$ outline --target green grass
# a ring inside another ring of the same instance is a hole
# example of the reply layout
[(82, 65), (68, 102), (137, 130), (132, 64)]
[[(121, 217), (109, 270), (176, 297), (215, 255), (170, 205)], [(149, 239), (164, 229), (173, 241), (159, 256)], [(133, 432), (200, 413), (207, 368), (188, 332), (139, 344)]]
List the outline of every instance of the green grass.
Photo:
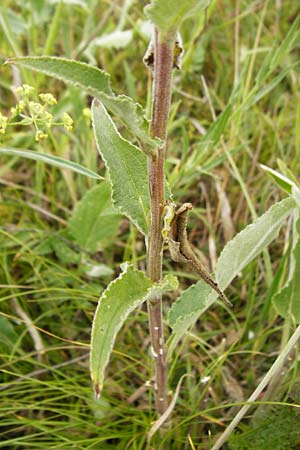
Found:
[[(170, 426), (148, 446), (146, 436), (155, 417), (151, 390), (146, 390), (133, 404), (127, 401), (152, 375), (147, 318), (144, 308), (133, 313), (118, 336), (100, 403), (94, 400), (89, 374), (88, 356), (91, 322), (100, 293), (113, 277), (89, 278), (83, 260), (92, 264), (104, 263), (118, 273), (120, 263), (128, 259), (145, 268), (145, 259), (142, 238), (124, 219), (120, 224), (117, 238), (94, 254), (77, 247), (66, 231), (66, 223), (79, 199), (97, 182), (79, 175), (20, 158), (1, 156), (0, 165), (0, 341), (2, 386), (0, 392), (1, 438), (0, 447), (15, 449), (89, 449), (172, 450), (207, 449), (236, 413), (239, 405), (249, 397), (291, 334), (291, 324), (278, 316), (272, 305), (272, 295), (287, 277), (290, 231), (288, 224), (265, 254), (250, 264), (226, 292), (235, 306), (230, 313), (220, 304), (216, 304), (203, 315), (191, 332), (179, 345), (170, 367), (170, 388), (174, 391), (182, 374), (190, 374), (183, 383)], [(170, 183), (177, 204), (188, 201), (194, 204), (189, 231), (192, 242), (205, 263), (212, 264), (234, 230), (239, 231), (284, 195), (260, 168), (259, 162), (277, 169), (277, 158), (282, 159), (299, 180), (300, 118), (299, 74), (299, 41), (291, 51), (285, 49), (277, 66), (265, 79), (258, 91), (276, 79), (287, 68), (291, 67), (273, 90), (258, 101), (242, 107), (256, 85), (256, 78), (276, 39), (279, 47), (299, 13), (296, 1), (269, 2), (220, 0), (213, 2), (206, 27), (202, 30), (197, 19), (185, 23), (182, 30), (185, 52), (182, 74), (175, 72), (175, 86), (171, 113), (167, 168)], [(4, 0), (0, 12), (0, 57), (2, 62), (13, 56), (50, 54), (73, 57), (91, 36), (99, 21), (104, 20), (98, 36), (112, 32), (121, 24), (125, 30), (136, 26), (133, 41), (123, 49), (100, 48), (81, 54), (78, 59), (96, 64), (111, 74), (114, 91), (132, 95), (144, 106), (149, 105), (150, 79), (141, 60), (148, 44), (136, 25), (143, 20), (142, 2), (133, 2), (127, 16), (123, 1), (86, 1), (87, 8), (67, 4), (52, 6), (45, 2)], [(70, 159), (105, 176), (103, 163), (98, 160), (90, 125), (81, 112), (92, 100), (75, 89), (43, 76), (1, 65), (0, 70), (0, 110), (5, 116), (16, 102), (12, 87), (18, 79), (34, 86), (37, 92), (51, 92), (59, 99), (54, 114), (68, 112), (74, 120), (73, 133), (55, 126), (49, 139), (36, 144), (32, 127), (9, 127), (6, 135), (0, 135), (0, 146), (26, 148)], [(296, 434), (286, 447), (271, 440), (276, 427), (281, 427), (283, 410), (291, 421), (282, 427), (281, 443), (289, 434), (297, 412), (293, 406), (272, 406), (276, 426), (267, 421), (269, 408), (262, 404), (252, 421), (253, 411), (240, 425), (231, 443), (224, 447), (232, 450), (248, 448), (247, 440), (265, 430), (268, 449), (299, 449), (299, 438)], [(299, 384), (298, 349), (294, 351), (270, 401), (299, 406)], [(202, 133), (213, 121), (211, 106), (217, 115), (224, 111), (234, 86), (242, 78), (223, 132), (225, 141), (210, 145), (202, 139)], [(178, 273), (182, 289), (196, 281), (195, 276), (166, 259), (165, 272)], [(231, 213), (224, 215), (217, 189), (218, 182), (231, 207)], [(34, 328), (44, 345), (40, 354), (31, 333)], [(169, 294), (165, 300), (165, 310), (175, 299), (175, 294)], [(29, 326), (20, 315), (20, 308), (32, 322)], [(56, 241), (55, 249), (47, 244), (49, 238)], [(209, 96), (200, 77), (205, 79)], [(124, 137), (127, 131), (119, 124)]]

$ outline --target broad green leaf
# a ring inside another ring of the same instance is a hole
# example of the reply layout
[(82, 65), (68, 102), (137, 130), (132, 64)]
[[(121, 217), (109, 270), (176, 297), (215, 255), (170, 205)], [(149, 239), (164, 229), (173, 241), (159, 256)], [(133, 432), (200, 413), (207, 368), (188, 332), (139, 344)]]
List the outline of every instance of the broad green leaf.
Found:
[(168, 316), (168, 322), (173, 329), (175, 323), (177, 326), (177, 321), (184, 317), (188, 316), (196, 311), (203, 310), (204, 312), (208, 305), (211, 293), (216, 299), (218, 296), (209, 285), (202, 280), (200, 280), (195, 284), (186, 289), (172, 306), (169, 311)]
[(222, 289), (226, 288), (231, 282), (241, 271), (245, 267), (269, 245), (277, 236), (284, 221), (288, 217), (295, 206), (295, 200), (289, 197), (275, 204), (265, 213), (253, 222), (253, 224), (249, 225), (237, 235), (226, 245), (219, 258), (216, 269), (216, 279)]
[[(238, 234), (226, 245), (221, 254), (216, 267), (216, 280), (222, 290), (225, 290), (234, 278), (257, 256), (262, 252), (265, 247), (269, 245), (271, 241), (277, 237), (279, 231), (285, 220), (295, 207), (295, 202), (292, 198), (288, 198), (273, 205), (268, 211)], [(173, 329), (173, 335), (170, 346), (170, 350), (173, 350), (176, 344), (199, 317), (218, 297), (214, 291), (201, 280), (183, 292), (176, 302), (170, 308), (168, 319), (170, 325)]]
[(80, 246), (92, 252), (96, 251), (100, 242), (102, 243), (102, 247), (110, 243), (116, 234), (120, 220), (120, 217), (112, 205), (110, 184), (107, 182), (103, 182), (94, 187), (85, 194), (81, 201), (77, 204), (69, 221), (70, 231)]
[(293, 186), (292, 189), (292, 196), (296, 203), (298, 209), (300, 212), (300, 190), (298, 186)]
[(61, 237), (57, 236), (53, 236), (51, 240), (51, 246), (57, 257), (62, 263), (67, 264), (78, 264), (80, 260), (80, 256), (79, 252), (74, 250), (71, 246), (72, 242), (70, 242), (68, 246), (68, 239), (64, 240), (64, 238), (63, 233)]
[(41, 56), (39, 57), (21, 57), (10, 59), (5, 63), (14, 64), (19, 64), (28, 69), (43, 73), (46, 75), (54, 77), (67, 83), (71, 84), (87, 91), (90, 95), (95, 96), (101, 92), (112, 95), (112, 91), (110, 85), (110, 78), (108, 74), (96, 67), (91, 65), (73, 60), (69, 60), (64, 58), (48, 56)]
[(149, 123), (145, 116), (145, 112), (141, 105), (135, 102), (129, 97), (125, 95), (111, 96), (104, 94), (100, 94), (95, 96), (114, 114), (121, 119), (131, 132), (149, 146), (148, 152), (154, 151), (162, 142), (158, 139), (151, 139), (148, 133)]
[(55, 156), (47, 154), (40, 153), (35, 151), (13, 148), (0, 148), (0, 154), (27, 158), (37, 161), (41, 161), (50, 165), (58, 167), (62, 169), (68, 169), (85, 176), (96, 179), (104, 179), (100, 175), (78, 164), (68, 160)]
[[(9, 22), (10, 28), (13, 34), (16, 35), (25, 35), (28, 31), (28, 26), (26, 22), (22, 16), (18, 14), (16, 14), (13, 10), (6, 7), (5, 10), (8, 22)], [(1, 10), (0, 15), (2, 12)]]
[(149, 192), (147, 178), (147, 163), (145, 154), (136, 147), (123, 138), (119, 133), (103, 105), (99, 101), (94, 100), (92, 106), (92, 115), (94, 132), (97, 146), (99, 152), (106, 165), (112, 185), (112, 196), (115, 206), (131, 220), (143, 234), (147, 234), (149, 226)]
[(299, 299), (300, 293), (300, 241), (299, 236), (300, 232), (299, 227), (299, 220), (296, 227), (297, 229), (297, 235), (298, 239), (293, 250), (291, 262), (293, 269), (292, 273), (289, 279), (284, 288), (279, 291), (273, 298), (273, 303), (279, 314), (285, 319), (290, 318), (296, 322), (296, 323), (300, 323), (300, 303)]
[(300, 303), (299, 299), (300, 293), (300, 241), (298, 241), (294, 250), (295, 266), (293, 275), (291, 279), (288, 283), (280, 292), (275, 295), (273, 299), (273, 303), (279, 314), (285, 319), (292, 318), (296, 323), (300, 323)]
[(150, 4), (146, 6), (144, 10), (146, 15), (154, 24), (159, 30), (163, 32), (176, 31), (183, 20), (190, 16), (193, 16), (202, 10), (208, 7), (210, 3), (210, 0), (180, 0), (182, 1), (174, 0), (152, 0)]
[(127, 47), (132, 40), (133, 36), (133, 30), (116, 30), (108, 34), (104, 34), (99, 37), (92, 40), (90, 44), (90, 47), (114, 48), (118, 49)]
[(149, 123), (145, 117), (145, 113), (140, 104), (134, 102), (131, 98), (124, 95), (116, 96), (112, 91), (110, 84), (110, 78), (107, 73), (94, 66), (73, 60), (57, 57), (41, 56), (39, 57), (21, 57), (9, 59), (6, 63), (15, 64), (19, 64), (23, 67), (36, 71), (63, 81), (67, 84), (73, 85), (83, 90), (92, 96), (99, 99), (108, 109), (120, 118), (132, 133), (152, 148), (158, 147), (160, 141), (150, 138), (148, 133)]
[(131, 312), (146, 300), (153, 283), (146, 277), (144, 273), (128, 265), (124, 271), (118, 278), (111, 282), (100, 298), (95, 314), (92, 327), (91, 347), (90, 366), (91, 376), (96, 395), (99, 396), (103, 386), (104, 376), (104, 372), (109, 360), (117, 334), (128, 316)]
[(85, 274), (91, 278), (98, 278), (112, 276), (114, 272), (110, 267), (104, 264), (95, 264), (87, 263), (85, 267)]

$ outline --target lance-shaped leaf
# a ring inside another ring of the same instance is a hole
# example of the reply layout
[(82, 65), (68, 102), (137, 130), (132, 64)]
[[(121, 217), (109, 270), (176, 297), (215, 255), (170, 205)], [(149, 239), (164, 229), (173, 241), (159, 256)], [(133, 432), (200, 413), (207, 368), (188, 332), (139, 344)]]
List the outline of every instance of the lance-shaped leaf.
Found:
[(136, 136), (153, 148), (159, 146), (159, 140), (151, 139), (148, 133), (149, 123), (145, 117), (143, 108), (129, 97), (122, 95), (116, 96), (112, 91), (110, 84), (110, 78), (107, 73), (94, 66), (73, 60), (57, 57), (41, 56), (39, 57), (21, 57), (9, 59), (6, 63), (13, 64), (19, 64), (28, 69), (39, 72), (80, 88), (92, 96), (101, 100), (106, 107), (120, 118), (132, 132)]
[(293, 187), (298, 188), (298, 187), (295, 182), (295, 181), (289, 178), (285, 175), (269, 167), (262, 164), (260, 164), (261, 168), (266, 172), (273, 178), (280, 188), (287, 192), (287, 193), (292, 194)]
[(109, 182), (103, 182), (88, 191), (76, 206), (69, 221), (70, 229), (73, 236), (79, 245), (87, 250), (94, 252), (97, 250), (99, 243), (102, 243), (102, 247), (112, 242), (116, 234), (120, 220), (120, 216), (117, 210), (112, 206), (111, 195), (111, 188)]
[(219, 258), (216, 269), (216, 278), (222, 289), (227, 287), (236, 276), (277, 237), (283, 223), (295, 207), (295, 202), (293, 198), (289, 197), (275, 204), (265, 213), (253, 222), (253, 224), (249, 225), (232, 239), (224, 248)]
[(287, 283), (283, 289), (273, 297), (273, 303), (278, 312), (282, 317), (286, 319), (290, 318), (297, 323), (300, 323), (300, 303), (299, 299), (300, 291), (300, 248), (299, 229), (300, 223), (298, 220), (297, 226), (298, 236), (298, 240), (293, 250), (293, 271)]
[(99, 152), (106, 165), (112, 186), (112, 196), (115, 206), (131, 220), (143, 234), (147, 234), (149, 226), (149, 192), (147, 178), (147, 163), (145, 154), (135, 146), (130, 143), (120, 135), (102, 103), (94, 99), (92, 106), (92, 115), (94, 132), (97, 146)]
[(73, 60), (69, 60), (64, 58), (47, 56), (42, 56), (38, 57), (21, 57), (9, 59), (5, 64), (19, 64), (28, 69), (43, 73), (46, 75), (51, 76), (80, 88), (83, 89), (91, 95), (96, 96), (101, 92), (112, 95), (113, 94), (110, 85), (110, 76), (102, 70), (94, 66)]
[(194, 15), (208, 7), (210, 0), (180, 0), (182, 1), (174, 0), (152, 0), (151, 5), (146, 6), (144, 11), (146, 15), (154, 24), (159, 30), (163, 32), (176, 31), (183, 20), (190, 16)]
[[(276, 238), (282, 225), (295, 206), (295, 202), (293, 198), (288, 198), (273, 205), (268, 211), (239, 233), (225, 247), (221, 254), (217, 264), (216, 273), (216, 280), (222, 290), (225, 290), (234, 278), (258, 255), (262, 252), (265, 247), (269, 245), (272, 240)], [(199, 317), (217, 298), (217, 294), (201, 280), (183, 292), (179, 299), (174, 303), (170, 309), (168, 318), (170, 326), (173, 328), (173, 334), (170, 346), (170, 352), (176, 344)]]
[(129, 314), (142, 303), (146, 300), (153, 283), (146, 277), (144, 273), (128, 265), (124, 272), (108, 286), (101, 296), (94, 317), (92, 329), (91, 345), (90, 366), (91, 376), (96, 396), (100, 395), (103, 385), (105, 369), (108, 363), (115, 342), (116, 336)]
[(18, 157), (23, 157), (25, 158), (43, 162), (63, 169), (68, 169), (91, 178), (98, 179), (104, 179), (100, 175), (78, 164), (68, 160), (55, 156), (41, 153), (34, 151), (22, 149), (12, 148), (0, 148), (0, 154), (13, 156)]

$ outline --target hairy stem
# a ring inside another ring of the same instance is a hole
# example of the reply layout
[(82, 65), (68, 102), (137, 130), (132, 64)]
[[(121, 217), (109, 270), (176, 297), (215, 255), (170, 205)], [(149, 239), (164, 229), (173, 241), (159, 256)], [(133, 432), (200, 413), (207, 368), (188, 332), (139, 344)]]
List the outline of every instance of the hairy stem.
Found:
[[(163, 35), (155, 30), (154, 55), (154, 69), (152, 115), (151, 124), (151, 136), (160, 138), (164, 143), (159, 149), (156, 157), (148, 159), (148, 170), (151, 205), (151, 224), (147, 255), (147, 269), (148, 275), (153, 281), (157, 282), (161, 280), (162, 272), (162, 234), (163, 212), (165, 198), (164, 185), (164, 165), (166, 149), (166, 145), (167, 125), (168, 121), (171, 97), (172, 75), (175, 34)], [(164, 337), (162, 315), (162, 296), (155, 296), (148, 300), (148, 310), (152, 349), (155, 362), (155, 381), (154, 386), (156, 407), (158, 414), (163, 414), (167, 407), (168, 402), (167, 393), (167, 370), (164, 345)]]

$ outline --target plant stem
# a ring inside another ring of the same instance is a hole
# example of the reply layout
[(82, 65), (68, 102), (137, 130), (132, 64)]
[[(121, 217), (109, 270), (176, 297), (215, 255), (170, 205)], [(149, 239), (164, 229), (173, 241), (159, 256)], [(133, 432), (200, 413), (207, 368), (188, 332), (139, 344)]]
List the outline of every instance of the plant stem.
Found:
[[(148, 169), (151, 209), (151, 223), (147, 253), (147, 272), (149, 277), (155, 282), (160, 281), (162, 276), (162, 248), (163, 246), (162, 235), (163, 212), (165, 199), (164, 184), (164, 165), (166, 149), (166, 144), (167, 126), (169, 114), (171, 98), (173, 59), (175, 38), (175, 34), (163, 35), (156, 30), (155, 32), (154, 51), (154, 69), (153, 92), (151, 127), (150, 129), (152, 137), (157, 137), (164, 141), (163, 145), (158, 149), (157, 156), (148, 159)], [(156, 409), (159, 414), (163, 414), (166, 409), (168, 404), (167, 391), (167, 370), (164, 343), (164, 337), (162, 315), (162, 298), (159, 294), (148, 300), (148, 310), (150, 331), (153, 354), (155, 362), (155, 381), (154, 385)]]

